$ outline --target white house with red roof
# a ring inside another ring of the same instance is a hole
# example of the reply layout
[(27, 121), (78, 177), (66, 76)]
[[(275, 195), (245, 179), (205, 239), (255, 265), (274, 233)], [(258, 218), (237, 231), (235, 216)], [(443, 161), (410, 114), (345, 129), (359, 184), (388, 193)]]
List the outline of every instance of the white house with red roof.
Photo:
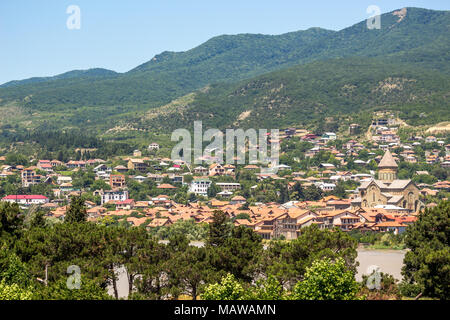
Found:
[(45, 204), (49, 202), (49, 200), (47, 197), (40, 195), (9, 195), (3, 198), (2, 197), (2, 201), (13, 203), (17, 203), (20, 205), (38, 205)]

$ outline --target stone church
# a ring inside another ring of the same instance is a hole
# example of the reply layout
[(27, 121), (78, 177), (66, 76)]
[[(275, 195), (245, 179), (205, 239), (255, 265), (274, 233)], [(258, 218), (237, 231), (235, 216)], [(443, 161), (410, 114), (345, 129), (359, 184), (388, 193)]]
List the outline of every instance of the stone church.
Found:
[(364, 181), (358, 189), (359, 191), (359, 196), (351, 202), (353, 207), (374, 207), (378, 205), (391, 205), (406, 209), (411, 213), (416, 213), (423, 208), (423, 203), (419, 200), (420, 191), (412, 180), (401, 180), (397, 179), (398, 166), (389, 150), (387, 150), (382, 159), (378, 165), (378, 179), (373, 179), (369, 181)]

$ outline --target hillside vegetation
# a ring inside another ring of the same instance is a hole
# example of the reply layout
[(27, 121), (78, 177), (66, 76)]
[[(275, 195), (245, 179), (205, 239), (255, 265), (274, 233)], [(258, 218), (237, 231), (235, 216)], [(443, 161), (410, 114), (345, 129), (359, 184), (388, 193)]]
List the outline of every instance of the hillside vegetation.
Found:
[(403, 10), (382, 14), (380, 30), (368, 30), (365, 20), (341, 31), (333, 31), (316, 28), (279, 35), (244, 34), (218, 36), (186, 52), (164, 52), (134, 69), (122, 74), (103, 69), (70, 72), (54, 77), (10, 82), (0, 87), (0, 112), (9, 115), (0, 119), (0, 130), (3, 138), (38, 128), (59, 129), (81, 128), (100, 136), (112, 128), (134, 128), (168, 133), (173, 128), (191, 126), (194, 120), (201, 119), (208, 125), (219, 127), (235, 126), (277, 128), (293, 124), (319, 126), (325, 115), (331, 115), (338, 119), (341, 126), (346, 121), (367, 121), (367, 110), (387, 107), (400, 110), (400, 116), (414, 124), (427, 124), (448, 120), (450, 40), (450, 12), (415, 8), (407, 8)]
[[(28, 96), (26, 103), (28, 107), (42, 109), (62, 104), (74, 106), (128, 104), (159, 105), (211, 83), (241, 80), (286, 67), (318, 60), (351, 56), (364, 56), (368, 57), (396, 55), (404, 60), (419, 62), (425, 60), (432, 61), (436, 66), (435, 51), (428, 47), (443, 46), (448, 49), (448, 40), (450, 13), (446, 11), (435, 11), (408, 7), (405, 17), (401, 21), (397, 14), (388, 13), (381, 16), (382, 25), (381, 29), (368, 30), (365, 21), (337, 32), (316, 28), (274, 36), (253, 34), (227, 35), (216, 37), (193, 49), (181, 53), (165, 52), (156, 56), (148, 62), (124, 74), (102, 72), (103, 77), (86, 77), (82, 74), (52, 78), (48, 81), (31, 81), (19, 82), (0, 89), (0, 100), (21, 100)], [(448, 58), (448, 51), (438, 50), (446, 53), (440, 60)]]
[(317, 122), (326, 117), (346, 119), (349, 114), (357, 114), (362, 111), (367, 114), (368, 110), (386, 109), (399, 110), (401, 117), (413, 124), (422, 124), (449, 119), (450, 115), (448, 111), (450, 107), (448, 96), (450, 91), (450, 78), (448, 74), (423, 69), (414, 65), (402, 63), (386, 63), (378, 59), (358, 58), (346, 58), (307, 64), (268, 74), (238, 84), (226, 85), (213, 85), (206, 91), (197, 93), (194, 100), (188, 106), (157, 117), (146, 124), (151, 127), (168, 128), (192, 127), (195, 120), (202, 120), (205, 126), (224, 128), (229, 127), (247, 127), (281, 128), (293, 125), (306, 125)]

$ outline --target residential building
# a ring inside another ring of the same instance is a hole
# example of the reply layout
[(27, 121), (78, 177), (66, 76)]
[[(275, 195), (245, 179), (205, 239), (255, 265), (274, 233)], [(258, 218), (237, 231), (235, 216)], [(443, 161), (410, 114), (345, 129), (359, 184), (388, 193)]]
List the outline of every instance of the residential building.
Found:
[(241, 189), (241, 187), (240, 183), (223, 182), (219, 182), (215, 184), (221, 189), (221, 191), (233, 192)]
[(112, 189), (125, 187), (126, 184), (125, 177), (124, 175), (113, 175), (111, 174), (109, 179), (109, 183)]
[(331, 132), (325, 132), (322, 136), (322, 140), (328, 141), (332, 140), (336, 140), (337, 137), (335, 133)]
[(217, 163), (214, 163), (209, 166), (209, 176), (217, 176), (224, 175), (225, 173), (225, 169), (222, 165)]
[(194, 168), (194, 173), (197, 174), (204, 175), (208, 175), (208, 168), (206, 168), (202, 166), (198, 166)]
[(142, 157), (142, 152), (139, 150), (134, 150), (133, 153), (133, 157)]
[(57, 179), (57, 184), (62, 185), (60, 184), (67, 183), (72, 183), (72, 177), (68, 176), (58, 176)]
[(21, 173), (22, 182), (22, 186), (26, 188), (32, 185), (35, 185), (41, 183), (42, 179), (42, 176), (35, 173), (35, 168), (25, 168), (27, 169), (23, 169)]
[(39, 160), (37, 164), (37, 168), (43, 171), (49, 172), (53, 172), (53, 167), (50, 160)]
[(100, 192), (101, 198), (101, 203), (102, 205), (109, 202), (110, 201), (124, 201), (128, 199), (128, 190), (115, 189), (113, 190), (108, 190), (102, 191)]
[(231, 205), (238, 204), (243, 204), (247, 201), (246, 200), (244, 197), (240, 196), (236, 196), (232, 198), (230, 202)]
[(40, 195), (10, 195), (5, 197), (4, 198), (3, 196), (2, 201), (13, 203), (17, 203), (17, 204), (26, 206), (33, 205), (40, 205), (45, 204), (49, 202), (49, 200), (47, 197)]
[(207, 196), (207, 193), (209, 188), (211, 184), (211, 181), (208, 179), (194, 179), (191, 183), (189, 188), (189, 192), (192, 192), (196, 194), (197, 195)]
[(129, 159), (128, 164), (128, 168), (129, 170), (144, 171), (147, 169), (147, 166), (143, 159)]

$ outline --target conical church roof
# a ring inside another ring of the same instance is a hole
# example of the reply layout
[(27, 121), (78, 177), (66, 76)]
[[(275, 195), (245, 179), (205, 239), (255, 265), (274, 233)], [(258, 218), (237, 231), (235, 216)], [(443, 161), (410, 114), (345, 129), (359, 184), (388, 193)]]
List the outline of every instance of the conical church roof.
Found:
[(384, 155), (378, 166), (378, 168), (397, 168), (398, 166), (389, 150), (387, 150)]

